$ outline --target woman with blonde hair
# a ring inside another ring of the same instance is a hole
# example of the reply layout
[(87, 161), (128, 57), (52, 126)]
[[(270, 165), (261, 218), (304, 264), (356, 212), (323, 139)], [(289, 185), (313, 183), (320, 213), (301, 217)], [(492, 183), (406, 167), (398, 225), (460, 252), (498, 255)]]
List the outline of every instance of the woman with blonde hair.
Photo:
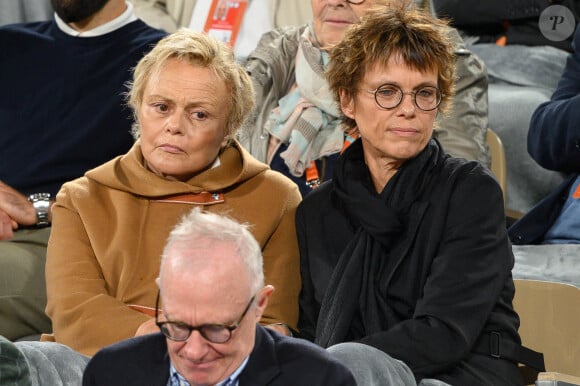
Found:
[(138, 139), (128, 153), (90, 171), (84, 177), (63, 185), (53, 208), (53, 227), (49, 243), (46, 269), (48, 300), (47, 313), (53, 321), (54, 339), (90, 356), (102, 347), (126, 338), (158, 330), (151, 315), (140, 311), (154, 307), (159, 263), (163, 246), (172, 227), (194, 206), (202, 206), (206, 211), (226, 213), (241, 222), (249, 224), (262, 249), (267, 280), (277, 288), (261, 321), (287, 334), (296, 327), (299, 281), (298, 254), (294, 228), (294, 214), (301, 197), (293, 183), (250, 156), (235, 140), (235, 134), (254, 104), (251, 82), (244, 70), (235, 62), (230, 48), (207, 35), (183, 29), (164, 38), (136, 66), (128, 98), (136, 117), (135, 134)]

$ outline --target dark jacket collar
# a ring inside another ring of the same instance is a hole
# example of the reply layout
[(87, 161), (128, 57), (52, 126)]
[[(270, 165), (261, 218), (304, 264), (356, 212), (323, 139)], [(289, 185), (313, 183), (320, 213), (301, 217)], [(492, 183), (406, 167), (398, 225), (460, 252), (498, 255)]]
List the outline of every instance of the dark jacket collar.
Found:
[(256, 327), (256, 334), (255, 345), (245, 369), (240, 376), (240, 385), (267, 385), (276, 377), (280, 374), (281, 370), (279, 361), (275, 347), (276, 343), (265, 327), (258, 325)]

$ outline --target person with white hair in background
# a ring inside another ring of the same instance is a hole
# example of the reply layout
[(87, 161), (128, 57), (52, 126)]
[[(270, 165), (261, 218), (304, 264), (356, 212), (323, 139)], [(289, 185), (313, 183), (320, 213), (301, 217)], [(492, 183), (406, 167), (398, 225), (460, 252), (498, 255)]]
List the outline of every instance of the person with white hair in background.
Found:
[[(341, 41), (347, 29), (375, 6), (385, 7), (414, 6), (410, 0), (311, 0), (313, 20), (297, 26), (276, 29), (266, 33), (244, 63), (246, 69), (252, 78), (256, 92), (256, 107), (240, 133), (240, 142), (255, 157), (295, 181), (304, 197), (321, 183), (331, 178), (333, 167), (340, 152), (355, 139), (344, 131), (339, 118), (339, 112), (323, 76), (328, 60), (328, 50), (335, 44)], [(489, 166), (490, 159), (486, 143), (487, 117), (487, 75), (484, 64), (467, 49), (456, 30), (450, 29), (449, 34), (454, 43), (456, 75), (455, 86), (457, 93), (453, 112), (448, 116), (439, 116), (435, 135), (441, 142), (445, 151), (455, 156), (478, 161)]]

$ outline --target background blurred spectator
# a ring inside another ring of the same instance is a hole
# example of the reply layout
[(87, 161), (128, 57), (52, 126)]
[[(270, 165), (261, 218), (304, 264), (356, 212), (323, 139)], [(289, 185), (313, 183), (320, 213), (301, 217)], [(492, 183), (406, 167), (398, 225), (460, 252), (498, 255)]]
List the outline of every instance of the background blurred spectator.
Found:
[[(251, 0), (246, 9), (234, 50), (237, 59), (241, 61), (254, 49), (263, 33), (282, 26), (302, 24), (312, 18), (310, 0)], [(163, 5), (168, 13), (174, 20), (177, 28), (182, 27), (188, 27), (198, 31), (202, 30), (204, 25), (211, 0), (137, 0), (152, 2)]]
[[(51, 5), (51, 0), (5, 0), (0, 2), (0, 25), (24, 22), (43, 21), (52, 19), (54, 11)], [(139, 18), (148, 24), (156, 28), (162, 29), (168, 32), (172, 32), (177, 28), (177, 24), (173, 18), (167, 13), (165, 0), (129, 0), (134, 6), (134, 12)]]
[(548, 169), (562, 172), (568, 175), (566, 180), (509, 229), (516, 261), (514, 269), (514, 277), (560, 281), (580, 286), (580, 228), (580, 124), (580, 48), (580, 28), (577, 27), (573, 43), (574, 52), (568, 56), (564, 72), (550, 101), (542, 104), (533, 114), (528, 135), (528, 152), (539, 164)]
[[(431, 0), (437, 16), (450, 18), (454, 26), (460, 30), (469, 48), (485, 62), (489, 78), (489, 127), (498, 133), (505, 147), (507, 164), (507, 208), (525, 213), (562, 181), (563, 177), (557, 172), (547, 170), (537, 164), (528, 154), (525, 146), (531, 115), (538, 105), (548, 100), (555, 89), (563, 69), (577, 17), (580, 1), (574, 0), (555, 1), (547, 0)], [(541, 21), (542, 14), (550, 5), (560, 4), (561, 8), (552, 8), (558, 17), (563, 16), (563, 22), (554, 26), (551, 20)], [(545, 33), (543, 29), (553, 27), (562, 32), (557, 38)]]
[[(338, 118), (338, 109), (329, 92), (324, 77), (328, 48), (341, 39), (347, 28), (374, 6), (395, 7), (408, 1), (370, 0), (353, 3), (343, 0), (312, 0), (313, 20), (307, 24), (277, 29), (266, 33), (245, 63), (246, 68), (253, 78), (257, 99), (256, 109), (240, 134), (241, 142), (255, 157), (291, 178), (298, 184), (304, 197), (316, 185), (316, 181), (322, 182), (330, 178), (335, 160), (340, 152), (352, 139), (345, 134)], [(465, 47), (457, 32), (453, 29), (449, 32), (455, 46), (457, 79), (455, 85), (458, 94), (452, 112), (446, 117), (440, 115), (435, 132), (445, 150), (453, 155), (479, 161), (489, 166), (489, 156), (486, 143), (487, 115), (487, 77), (483, 63)], [(323, 27), (324, 20), (338, 20), (328, 28)]]

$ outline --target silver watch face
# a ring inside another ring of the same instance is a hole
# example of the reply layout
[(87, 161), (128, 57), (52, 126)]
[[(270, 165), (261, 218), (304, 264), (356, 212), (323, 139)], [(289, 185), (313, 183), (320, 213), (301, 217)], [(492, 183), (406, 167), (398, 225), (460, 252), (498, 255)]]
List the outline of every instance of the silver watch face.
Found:
[(50, 193), (34, 193), (29, 196), (28, 199), (32, 204), (37, 214), (37, 226), (45, 226), (50, 225), (48, 218), (49, 211), (50, 207), (50, 200), (51, 196)]
[(37, 201), (49, 201), (51, 197), (51, 194), (49, 193), (35, 193), (30, 195), (29, 194), (28, 200), (33, 203)]

